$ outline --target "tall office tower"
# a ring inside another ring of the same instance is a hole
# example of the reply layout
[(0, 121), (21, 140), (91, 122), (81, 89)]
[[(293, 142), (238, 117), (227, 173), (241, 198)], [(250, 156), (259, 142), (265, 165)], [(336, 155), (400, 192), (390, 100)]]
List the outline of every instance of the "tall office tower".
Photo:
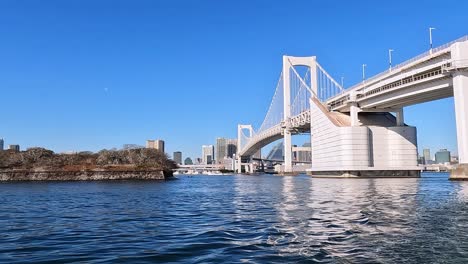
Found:
[(156, 140), (156, 145), (158, 150), (164, 153), (165, 151), (165, 142), (162, 140)]
[[(202, 148), (202, 162), (203, 164), (211, 164), (214, 156), (214, 146), (212, 145), (203, 145)], [(209, 163), (208, 162), (208, 161), (211, 162)], [(209, 158), (209, 160), (207, 159)]]
[(147, 140), (146, 143), (146, 148), (149, 148), (156, 149), (162, 152), (165, 152), (165, 145), (163, 140)]
[(4, 142), (3, 138), (0, 138), (0, 151), (3, 151), (4, 149)]
[(173, 158), (174, 162), (175, 162), (180, 165), (182, 164), (182, 152), (178, 151), (177, 151), (173, 153)]
[(227, 142), (227, 157), (229, 158), (233, 158), (234, 154), (238, 153), (237, 152), (237, 139), (228, 139)]
[(425, 164), (428, 164), (431, 160), (430, 149), (423, 149), (423, 155)]
[(228, 150), (227, 146), (228, 140), (225, 138), (217, 138), (216, 141), (216, 162), (219, 164), (227, 155), (227, 150)]
[(223, 162), (224, 158), (233, 158), (234, 154), (236, 154), (237, 150), (237, 139), (236, 139), (217, 138), (216, 143), (216, 163), (220, 164), (221, 163)]
[(451, 157), (450, 152), (446, 149), (442, 149), (435, 153), (435, 162), (438, 164), (443, 164), (449, 162), (451, 162)]

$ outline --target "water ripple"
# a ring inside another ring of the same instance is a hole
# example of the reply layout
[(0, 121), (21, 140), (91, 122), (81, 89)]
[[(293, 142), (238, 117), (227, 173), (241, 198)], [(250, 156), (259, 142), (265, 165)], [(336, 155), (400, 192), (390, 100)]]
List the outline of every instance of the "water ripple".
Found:
[(178, 181), (162, 182), (131, 182), (5, 183), (0, 185), (0, 263), (240, 263), (445, 263), (468, 263), (468, 182), (448, 182), (446, 174), (428, 174), (420, 179), (313, 179), (307, 176), (289, 177), (265, 176), (251, 177), (242, 176), (222, 177), (204, 176), (188, 178), (182, 176)]

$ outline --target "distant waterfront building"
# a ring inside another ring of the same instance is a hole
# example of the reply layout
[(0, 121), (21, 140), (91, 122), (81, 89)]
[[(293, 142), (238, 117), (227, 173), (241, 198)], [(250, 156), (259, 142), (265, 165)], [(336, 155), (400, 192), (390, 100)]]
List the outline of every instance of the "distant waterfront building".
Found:
[[(292, 153), (292, 160), (294, 161), (298, 161), (298, 152), (297, 150), (293, 150)], [(292, 148), (296, 148), (298, 146), (294, 144), (293, 143)]]
[(212, 160), (212, 155), (208, 155), (206, 156), (206, 160), (205, 164), (213, 164), (214, 162), (213, 158)]
[[(311, 151), (309, 150), (301, 150), (297, 151), (297, 161), (302, 162), (310, 162), (312, 160)], [(303, 147), (307, 147), (309, 148), (311, 147), (311, 143), (305, 143), (301, 146)]]
[(177, 151), (173, 153), (173, 158), (174, 162), (175, 162), (180, 165), (182, 164), (182, 152), (178, 151)]
[(223, 159), (219, 164), (223, 165), (224, 167), (224, 169), (228, 170), (232, 170), (233, 172), (235, 164), (235, 160), (232, 158), (227, 157)]
[(219, 163), (227, 156), (227, 139), (225, 138), (217, 138), (216, 141), (216, 162)]
[(423, 149), (423, 152), (424, 164), (429, 164), (431, 160), (430, 149)]
[(435, 153), (435, 162), (438, 164), (450, 163), (451, 160), (450, 153), (447, 149), (442, 149)]
[(419, 156), (418, 159), (418, 164), (424, 165), (425, 164), (424, 157), (423, 156)]
[(205, 164), (212, 164), (214, 155), (214, 146), (212, 145), (203, 145), (202, 148), (202, 163)]
[(459, 161), (457, 156), (452, 156), (451, 154), (451, 163), (458, 163)]
[(251, 157), (257, 159), (261, 159), (262, 158), (261, 155), (261, 149), (260, 149)]
[(162, 140), (147, 140), (146, 143), (146, 148), (149, 148), (156, 149), (162, 152), (165, 152), (165, 142)]
[(228, 139), (227, 144), (227, 157), (232, 159), (237, 152), (237, 139)]
[(3, 138), (0, 138), (0, 151), (3, 151), (4, 149), (4, 142)]
[(219, 164), (223, 163), (223, 159), (226, 158), (232, 158), (237, 151), (237, 139), (216, 138), (216, 146), (215, 159), (218, 164)]
[(191, 158), (189, 157), (188, 157), (184, 160), (184, 164), (187, 165), (193, 165), (193, 162)]
[(122, 147), (123, 150), (138, 149), (144, 148), (145, 147), (135, 144), (124, 144)]
[(20, 151), (20, 146), (15, 144), (11, 144), (13, 145), (9, 145), (8, 149), (11, 150), (18, 152)]

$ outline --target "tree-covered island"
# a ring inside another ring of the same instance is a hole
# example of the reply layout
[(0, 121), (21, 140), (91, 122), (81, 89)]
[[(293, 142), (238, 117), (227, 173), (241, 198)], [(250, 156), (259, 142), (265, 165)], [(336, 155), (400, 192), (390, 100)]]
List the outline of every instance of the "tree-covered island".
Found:
[(11, 150), (0, 151), (0, 181), (54, 180), (60, 181), (77, 180), (110, 180), (137, 179), (141, 180), (152, 179), (166, 179), (172, 176), (172, 170), (177, 167), (174, 161), (168, 158), (166, 154), (154, 149), (145, 148), (124, 150), (102, 150), (96, 153), (90, 152), (81, 152), (69, 154), (57, 154), (50, 150), (42, 148), (31, 148), (24, 151), (18, 152)]

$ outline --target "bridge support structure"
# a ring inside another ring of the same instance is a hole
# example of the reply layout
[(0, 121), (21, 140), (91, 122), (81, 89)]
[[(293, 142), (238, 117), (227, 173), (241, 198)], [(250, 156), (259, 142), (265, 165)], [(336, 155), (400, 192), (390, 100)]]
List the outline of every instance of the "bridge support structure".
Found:
[(323, 106), (321, 102), (314, 98), (310, 98), (311, 112), (312, 168), (308, 171), (312, 176), (319, 177), (420, 177), (420, 170), (417, 166), (417, 139), (415, 127), (407, 126), (403, 123), (403, 109), (390, 109), (397, 113), (397, 118), (387, 112), (367, 112), (359, 108), (354, 101), (350, 101), (351, 106), (355, 106), (355, 110), (350, 106), (350, 114), (331, 112)]
[[(468, 69), (456, 70), (452, 73), (453, 81), (453, 86), (454, 102), (456, 123), (459, 164), (458, 168), (451, 172), (451, 179), (457, 179), (468, 180)], [(468, 42), (462, 42), (452, 45), (452, 56), (456, 65), (457, 62), (468, 63)]]
[[(237, 146), (241, 146), (242, 144), (242, 139), (243, 135), (242, 131), (244, 130), (248, 130), (249, 134), (248, 136), (250, 139), (253, 135), (254, 130), (253, 129), (252, 125), (243, 125), (239, 124), (238, 127), (238, 133)], [(235, 170), (238, 173), (242, 173), (242, 165), (246, 163), (242, 163), (242, 161), (243, 157), (240, 155), (236, 155)], [(249, 163), (251, 163), (250, 160)], [(247, 168), (246, 171), (248, 171)]]

